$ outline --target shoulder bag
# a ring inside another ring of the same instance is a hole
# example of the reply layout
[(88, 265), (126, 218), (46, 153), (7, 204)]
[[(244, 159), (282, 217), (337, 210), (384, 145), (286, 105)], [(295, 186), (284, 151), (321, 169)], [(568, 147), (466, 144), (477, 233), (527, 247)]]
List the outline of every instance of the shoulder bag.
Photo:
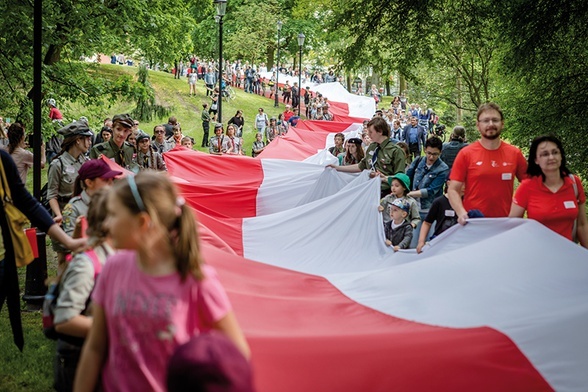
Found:
[(29, 222), (25, 215), (14, 205), (11, 196), (10, 189), (7, 182), (6, 175), (2, 161), (0, 160), (0, 174), (2, 177), (2, 184), (0, 188), (0, 195), (5, 213), (9, 229), (14, 252), (15, 260), (17, 267), (22, 267), (31, 263), (34, 259), (33, 251), (24, 230)]

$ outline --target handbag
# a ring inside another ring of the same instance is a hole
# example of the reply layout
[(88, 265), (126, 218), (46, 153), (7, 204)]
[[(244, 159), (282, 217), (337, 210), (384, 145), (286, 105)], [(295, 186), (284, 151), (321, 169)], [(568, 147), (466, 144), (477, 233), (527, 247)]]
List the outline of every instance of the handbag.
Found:
[(15, 259), (17, 267), (22, 267), (31, 263), (34, 259), (33, 251), (24, 230), (29, 222), (25, 215), (13, 204), (3, 164), (0, 158), (0, 174), (2, 177), (2, 184), (0, 188), (0, 195), (5, 213), (13, 247)]

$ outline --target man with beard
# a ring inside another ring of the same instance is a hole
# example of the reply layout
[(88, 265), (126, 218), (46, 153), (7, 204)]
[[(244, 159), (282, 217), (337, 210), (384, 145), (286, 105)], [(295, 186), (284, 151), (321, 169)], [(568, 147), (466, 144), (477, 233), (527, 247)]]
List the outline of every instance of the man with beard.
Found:
[[(464, 148), (458, 153), (451, 170), (449, 187), (447, 195), (461, 225), (466, 224), (469, 210), (478, 210), (486, 217), (508, 217), (513, 190), (515, 176), (520, 181), (526, 177), (527, 162), (519, 149), (501, 140), (500, 135), (504, 127), (503, 113), (498, 105), (490, 102), (482, 105), (478, 108), (476, 125), (481, 135), (481, 139)], [(465, 183), (465, 193), (462, 201), (460, 190)]]

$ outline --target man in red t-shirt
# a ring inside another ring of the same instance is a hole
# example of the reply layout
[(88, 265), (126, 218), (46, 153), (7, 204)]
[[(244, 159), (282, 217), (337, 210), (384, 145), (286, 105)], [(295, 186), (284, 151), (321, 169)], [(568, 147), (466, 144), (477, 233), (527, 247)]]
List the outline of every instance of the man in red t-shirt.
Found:
[[(498, 105), (494, 103), (485, 103), (478, 110), (476, 124), (482, 138), (462, 149), (458, 154), (454, 162), (450, 176), (451, 180), (447, 194), (450, 202), (457, 215), (459, 224), (465, 224), (468, 217), (468, 210), (480, 210), (485, 217), (505, 217), (509, 215), (515, 177), (520, 181), (526, 177), (527, 162), (519, 149), (501, 140), (500, 135), (504, 127), (503, 113)], [(465, 183), (465, 193), (462, 201), (460, 190)]]
[(289, 105), (286, 105), (286, 109), (283, 113), (283, 120), (284, 122), (288, 122), (293, 115), (294, 117), (294, 113), (291, 109), (291, 105), (287, 104)]

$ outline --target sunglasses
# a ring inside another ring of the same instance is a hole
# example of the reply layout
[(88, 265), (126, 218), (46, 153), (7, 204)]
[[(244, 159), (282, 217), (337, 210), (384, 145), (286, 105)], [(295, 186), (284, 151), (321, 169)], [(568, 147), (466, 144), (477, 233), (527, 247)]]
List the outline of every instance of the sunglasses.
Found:
[(158, 134), (162, 134), (166, 132), (164, 131), (157, 131), (154, 133)]

